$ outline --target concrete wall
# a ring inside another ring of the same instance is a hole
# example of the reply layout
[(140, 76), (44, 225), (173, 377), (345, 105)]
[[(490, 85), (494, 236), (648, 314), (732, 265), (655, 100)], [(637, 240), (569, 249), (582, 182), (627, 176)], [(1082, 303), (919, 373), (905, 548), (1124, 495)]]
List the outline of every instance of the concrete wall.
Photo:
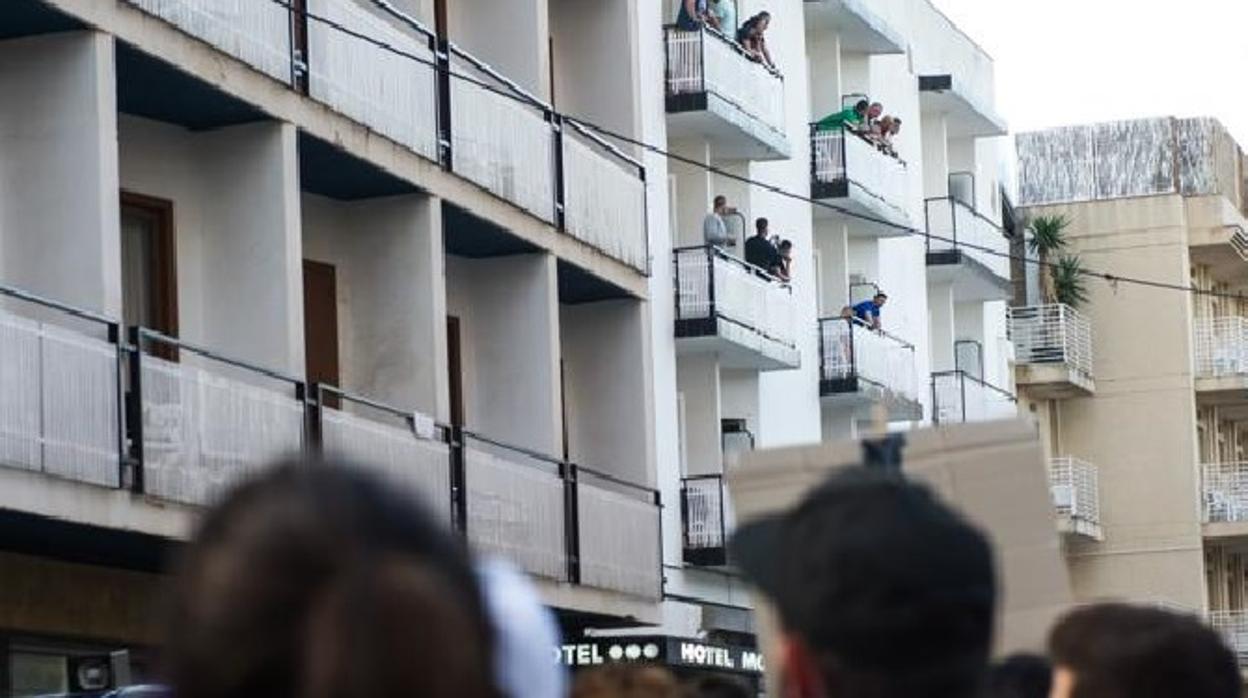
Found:
[(179, 332), (182, 338), (269, 368), (302, 374), (304, 362), (301, 234), (294, 127), (266, 122), (195, 133), (171, 125), (125, 116), (119, 121), (120, 179), (123, 190), (173, 201), (178, 283)]
[(74, 305), (120, 317), (121, 309), (117, 121), (112, 38), (102, 34), (84, 31), (0, 42), (0, 160), (0, 281)]
[(557, 456), (562, 455), (556, 259), (544, 253), (480, 259), (470, 259), (453, 256), (446, 257), (447, 313), (460, 318), (465, 418), (466, 426), (496, 440)]
[[(1098, 467), (1104, 542), (1077, 545), (1069, 550), (1072, 584), (1077, 598), (1117, 597), (1167, 601), (1196, 609), (1204, 608), (1205, 586), (1198, 490), (1196, 423), (1192, 362), (1190, 301), (1186, 294), (1126, 285), (1089, 284), (1090, 300), (1080, 311), (1089, 317), (1095, 333), (1094, 363), (1097, 391), (1094, 397), (1060, 402), (1061, 445), (1066, 454), (1086, 459)], [(1063, 213), (1072, 219), (1068, 234), (1074, 249), (1091, 268), (1115, 269), (1115, 273), (1184, 285), (1189, 283), (1189, 259), (1180, 197), (1164, 196), (1028, 210), (1029, 215)]]
[(655, 477), (652, 467), (654, 446), (650, 425), (653, 419), (650, 361), (647, 350), (649, 343), (644, 304), (638, 301), (616, 300), (574, 305), (560, 305), (560, 324), (563, 365), (563, 388), (569, 457), (575, 463), (640, 484), (653, 485)]
[(445, 275), (443, 267), (441, 207), (438, 201), (417, 194), (344, 203), (305, 193), (303, 197), (303, 256), (336, 266), (341, 383), (344, 389), (402, 408), (419, 410), (446, 422), (450, 418), (447, 388)]
[(595, 2), (580, 0), (549, 0), (550, 32), (553, 48), (552, 62), (554, 76), (553, 95), (556, 108), (566, 114), (587, 119), (621, 133), (635, 135), (638, 131), (638, 94), (641, 89), (654, 89), (654, 85), (640, 82), (638, 72), (638, 28), (635, 20), (636, 0), (599, 0)]
[(547, 98), (550, 92), (549, 47), (550, 27), (548, 17), (547, 0), (510, 0), (504, 10), (496, 0), (448, 0), (447, 4), (450, 39), (469, 53), (488, 64), (525, 89), (542, 98)]
[(695, 354), (680, 357), (678, 364), (678, 389), (683, 402), (684, 438), (684, 475), (718, 474), (723, 471), (723, 455), (720, 434), (721, 415), (720, 370), (715, 356), (708, 354)]

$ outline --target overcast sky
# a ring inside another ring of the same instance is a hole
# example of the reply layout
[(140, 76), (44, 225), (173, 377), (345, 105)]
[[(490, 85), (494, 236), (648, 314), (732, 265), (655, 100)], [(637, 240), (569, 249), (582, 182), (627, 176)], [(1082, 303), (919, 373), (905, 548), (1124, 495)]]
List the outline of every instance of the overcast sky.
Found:
[(932, 0), (935, 4), (994, 57), (996, 65), (997, 104), (1013, 132), (1056, 126), (1126, 118), (1156, 116), (1214, 116), (1229, 128), (1241, 145), (1248, 149), (1248, 0)]

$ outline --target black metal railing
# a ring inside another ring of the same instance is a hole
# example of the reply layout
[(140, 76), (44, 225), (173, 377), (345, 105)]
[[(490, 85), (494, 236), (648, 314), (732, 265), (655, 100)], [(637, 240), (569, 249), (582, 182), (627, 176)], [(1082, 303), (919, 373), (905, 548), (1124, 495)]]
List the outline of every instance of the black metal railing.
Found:
[(727, 541), (729, 522), (727, 492), (721, 474), (686, 477), (682, 479), (681, 498), (683, 558), (686, 563), (701, 566), (723, 566), (727, 564)]
[(677, 247), (673, 251), (673, 266), (675, 293), (676, 337), (712, 336), (718, 333), (719, 320), (730, 322), (790, 348), (796, 348), (792, 287), (761, 268), (746, 262), (713, 245)]
[(673, 24), (664, 26), (666, 108), (668, 112), (702, 111), (708, 108), (708, 94), (712, 94), (782, 137), (784, 129), (784, 77), (778, 70), (758, 60), (733, 39), (712, 27), (704, 26), (695, 30), (685, 30)]
[(821, 359), (820, 388), (821, 395), (859, 392), (869, 387), (874, 391), (913, 401), (918, 401), (915, 346), (903, 339), (880, 329), (873, 329), (858, 317), (844, 317), (824, 318), (819, 320), (819, 346)]
[(809, 123), (811, 196), (816, 199), (832, 199), (849, 197), (851, 187), (883, 205), (891, 212), (902, 214), (907, 203), (906, 163), (894, 154), (883, 150), (879, 144), (868, 139), (865, 134), (847, 126), (820, 128), (817, 123)]
[[(221, 17), (219, 22), (195, 25), (171, 5), (143, 0), (123, 0), (157, 16), (256, 69), (491, 192), (609, 256), (623, 262), (645, 275), (650, 274), (644, 164), (530, 93), (496, 69), (442, 37), (386, 0), (342, 0), (316, 13), (297, 0), (251, 0), (237, 17)], [(573, 181), (563, 176), (568, 151), (561, 143), (569, 126), (603, 163), (596, 167), (600, 178)], [(522, 149), (515, 137), (526, 123), (510, 116), (529, 111), (541, 129), (541, 156)], [(366, 74), (344, 70), (316, 50), (331, 46), (333, 55), (351, 54), (356, 62), (371, 65)], [(485, 119), (479, 105), (484, 101), (494, 105), (497, 124)], [(574, 211), (600, 213), (565, 220), (570, 199)], [(211, 17), (216, 11), (207, 0), (187, 0), (206, 3), (199, 11)], [(424, 111), (411, 109), (410, 102), (425, 102)], [(596, 185), (599, 191), (584, 192), (587, 183)], [(628, 236), (623, 245), (614, 236)]]

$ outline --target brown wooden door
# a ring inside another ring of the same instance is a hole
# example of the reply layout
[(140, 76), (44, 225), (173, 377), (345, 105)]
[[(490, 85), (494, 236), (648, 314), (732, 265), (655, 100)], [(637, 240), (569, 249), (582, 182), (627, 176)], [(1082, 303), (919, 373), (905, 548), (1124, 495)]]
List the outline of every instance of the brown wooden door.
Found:
[[(171, 337), (178, 337), (177, 270), (173, 210), (172, 201), (122, 191), (120, 198), (121, 211), (120, 228), (123, 302), (122, 319), (127, 326), (142, 326)], [(152, 344), (151, 349), (156, 356), (176, 361), (176, 348), (170, 345)]]
[(463, 390), (460, 321), (458, 317), (448, 315), (447, 320), (448, 378), (451, 422), (453, 426), (464, 426), (464, 411), (465, 413)]
[(307, 378), (309, 382), (341, 387), (340, 382), (336, 280), (336, 271), (333, 265), (305, 259), (303, 264), (305, 355)]

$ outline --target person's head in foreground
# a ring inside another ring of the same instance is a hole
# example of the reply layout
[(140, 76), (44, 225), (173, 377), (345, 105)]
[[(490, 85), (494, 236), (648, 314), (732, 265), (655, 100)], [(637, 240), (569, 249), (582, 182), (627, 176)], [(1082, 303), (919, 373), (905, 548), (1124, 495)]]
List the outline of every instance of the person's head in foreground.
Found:
[(168, 677), (178, 698), (382, 698), (392, 696), (491, 698), (497, 695), (492, 669), (493, 643), (489, 620), (466, 550), (419, 503), (354, 468), (323, 462), (289, 462), (238, 488), (207, 514), (173, 581), (166, 645)]
[(978, 691), (988, 659), (996, 594), (993, 555), (986, 537), (922, 486), (909, 481), (897, 471), (851, 467), (837, 471), (792, 510), (744, 525), (731, 540), (730, 557), (775, 611), (776, 634), (768, 638), (769, 687), (781, 698), (972, 698)]
[(580, 672), (573, 683), (571, 698), (682, 698), (680, 685), (668, 670), (659, 666), (643, 664), (611, 664)]
[(1052, 669), (1048, 660), (1041, 655), (1019, 653), (1007, 657), (994, 663), (990, 668), (986, 677), (984, 690), (981, 694), (981, 698), (1049, 698), (1052, 678)]
[(1235, 656), (1217, 633), (1192, 616), (1153, 607), (1108, 603), (1079, 608), (1067, 614), (1052, 630), (1049, 641), (1050, 656), (1054, 667), (1052, 698), (1237, 698), (1241, 695), (1242, 681)]

